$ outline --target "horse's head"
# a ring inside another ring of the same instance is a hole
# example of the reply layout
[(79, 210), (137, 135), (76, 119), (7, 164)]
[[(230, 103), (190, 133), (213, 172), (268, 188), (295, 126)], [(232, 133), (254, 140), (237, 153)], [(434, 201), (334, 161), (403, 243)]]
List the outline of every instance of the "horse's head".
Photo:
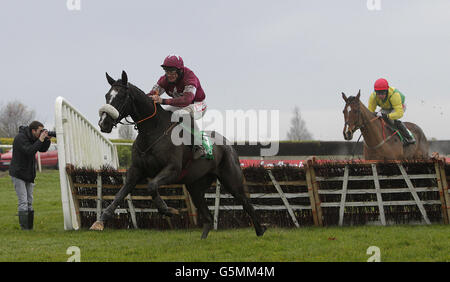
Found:
[(351, 96), (347, 98), (345, 94), (342, 91), (342, 96), (346, 104), (343, 111), (345, 123), (343, 131), (344, 139), (347, 140), (351, 140), (353, 137), (353, 133), (357, 130), (362, 127), (362, 121), (360, 117), (360, 90), (356, 96)]
[(127, 74), (123, 70), (121, 79), (117, 80), (117, 81), (112, 78), (106, 73), (107, 80), (111, 87), (105, 96), (106, 104), (99, 109), (99, 113), (100, 119), (98, 123), (102, 132), (109, 133), (111, 132), (113, 127), (118, 123), (125, 117), (129, 115), (130, 97), (128, 81)]

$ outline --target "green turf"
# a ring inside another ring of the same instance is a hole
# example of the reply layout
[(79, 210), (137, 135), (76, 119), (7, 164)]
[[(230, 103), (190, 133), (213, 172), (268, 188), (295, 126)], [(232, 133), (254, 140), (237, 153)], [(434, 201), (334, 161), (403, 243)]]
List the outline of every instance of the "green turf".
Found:
[(377, 246), (380, 250), (381, 261), (450, 261), (450, 225), (434, 224), (430, 226), (416, 225), (343, 227), (320, 228), (316, 227), (304, 227), (297, 229), (270, 228), (263, 237), (257, 237), (252, 228), (211, 231), (207, 240), (200, 240), (201, 230), (197, 229), (170, 231), (146, 230), (118, 230), (106, 229), (103, 233), (85, 230), (75, 231), (64, 231), (60, 195), (58, 170), (47, 170), (37, 175), (34, 197), (35, 219), (35, 228), (31, 231), (20, 230), (17, 215), (17, 198), (9, 176), (3, 172), (0, 177), (0, 261), (66, 261), (70, 256), (65, 253), (70, 246), (77, 246), (80, 250), (80, 261), (190, 261), (243, 261), (247, 262), (260, 261), (347, 261), (366, 262), (371, 255), (365, 254), (370, 246)]

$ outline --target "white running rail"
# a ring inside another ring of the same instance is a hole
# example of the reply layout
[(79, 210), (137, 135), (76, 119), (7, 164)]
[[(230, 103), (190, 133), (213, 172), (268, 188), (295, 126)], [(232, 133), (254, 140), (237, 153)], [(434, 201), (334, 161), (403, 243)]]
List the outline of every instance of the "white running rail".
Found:
[(87, 120), (82, 114), (66, 101), (63, 97), (59, 96), (56, 100), (55, 105), (55, 123), (57, 139), (58, 156), (58, 160), (60, 179), (62, 204), (64, 219), (64, 230), (79, 230), (79, 226), (68, 178), (65, 168), (67, 164), (71, 164), (77, 167), (89, 167), (94, 169), (98, 169), (105, 164), (117, 169), (119, 165), (116, 147), (106, 138), (102, 135), (100, 131)]

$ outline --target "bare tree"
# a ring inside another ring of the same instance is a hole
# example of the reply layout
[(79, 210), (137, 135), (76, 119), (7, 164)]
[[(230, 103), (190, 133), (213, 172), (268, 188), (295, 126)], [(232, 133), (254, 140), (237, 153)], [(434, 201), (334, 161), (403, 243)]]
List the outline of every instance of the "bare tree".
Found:
[(19, 126), (24, 125), (29, 125), (35, 118), (35, 111), (29, 108), (25, 105), (18, 101), (13, 101), (4, 106), (0, 110), (0, 133), (2, 137), (14, 137), (18, 134)]
[(291, 126), (289, 131), (287, 135), (288, 140), (312, 140), (312, 135), (308, 130), (306, 127), (305, 121), (302, 119), (300, 111), (297, 105), (294, 109), (293, 111), (294, 115), (295, 116), (291, 118)]
[(120, 125), (118, 130), (119, 138), (124, 139), (130, 140), (134, 140), (135, 138), (135, 132), (132, 126), (122, 125)]

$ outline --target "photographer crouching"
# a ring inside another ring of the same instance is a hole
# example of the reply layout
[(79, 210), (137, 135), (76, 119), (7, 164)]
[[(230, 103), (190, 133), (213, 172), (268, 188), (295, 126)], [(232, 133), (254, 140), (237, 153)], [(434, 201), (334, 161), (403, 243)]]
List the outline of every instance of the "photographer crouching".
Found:
[(38, 121), (32, 121), (29, 126), (20, 126), (18, 135), (14, 139), (13, 143), (12, 158), (9, 171), (18, 199), (18, 214), (20, 227), (24, 230), (29, 230), (33, 229), (34, 214), (34, 210), (32, 206), (33, 200), (33, 194), (34, 182), (36, 175), (36, 161), (35, 156), (36, 152), (46, 152), (50, 145), (50, 135), (54, 135), (54, 132), (49, 133), (44, 127), (42, 123)]

